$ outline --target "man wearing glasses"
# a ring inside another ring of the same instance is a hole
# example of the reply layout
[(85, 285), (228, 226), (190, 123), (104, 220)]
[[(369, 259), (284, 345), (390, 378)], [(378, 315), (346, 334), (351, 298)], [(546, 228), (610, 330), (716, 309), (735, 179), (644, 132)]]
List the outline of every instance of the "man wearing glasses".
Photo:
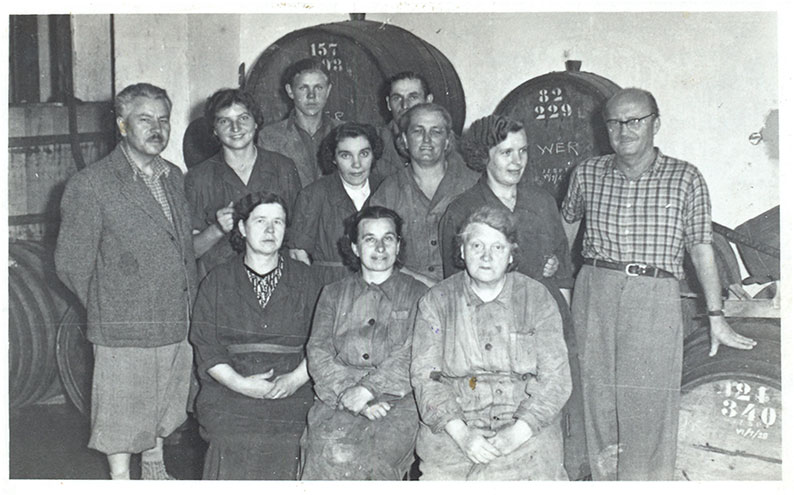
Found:
[(603, 114), (614, 154), (590, 158), (574, 169), (561, 213), (575, 231), (581, 218), (587, 219), (582, 254), (585, 260), (575, 283), (572, 309), (578, 344), (585, 406), (585, 427), (591, 468), (594, 480), (673, 480), (675, 463), (682, 364), (682, 319), (678, 281), (683, 277), (684, 248), (689, 252), (705, 296), (711, 331), (710, 355), (714, 355), (720, 345), (750, 350), (756, 342), (733, 331), (724, 318), (719, 280), (712, 247), (711, 208), (707, 186), (700, 172), (690, 163), (663, 155), (654, 145), (654, 137), (662, 125), (654, 96), (645, 90), (630, 88), (619, 91), (607, 101)]

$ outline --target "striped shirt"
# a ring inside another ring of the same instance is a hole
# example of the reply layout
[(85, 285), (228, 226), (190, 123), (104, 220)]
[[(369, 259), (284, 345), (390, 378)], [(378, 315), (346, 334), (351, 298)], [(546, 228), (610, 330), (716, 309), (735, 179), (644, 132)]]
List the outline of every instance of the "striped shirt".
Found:
[(569, 223), (586, 218), (586, 227), (582, 253), (583, 257), (623, 263), (635, 262), (647, 264), (670, 272), (680, 279), (684, 278), (683, 263), (685, 249), (691, 249), (695, 244), (712, 243), (711, 208), (707, 184), (697, 168), (690, 163), (666, 156), (656, 149), (657, 155), (651, 167), (636, 179), (629, 179), (614, 166), (615, 154), (591, 158), (579, 165), (572, 174), (568, 192), (561, 209), (562, 216)]
[(159, 155), (154, 158), (151, 163), (153, 172), (151, 176), (148, 176), (141, 171), (126, 149), (123, 145), (120, 147), (125, 157), (133, 170), (135, 180), (140, 177), (160, 206), (165, 216), (173, 225), (173, 218), (171, 210), (164, 187), (159, 178), (164, 175), (168, 176), (170, 170), (163, 159)]

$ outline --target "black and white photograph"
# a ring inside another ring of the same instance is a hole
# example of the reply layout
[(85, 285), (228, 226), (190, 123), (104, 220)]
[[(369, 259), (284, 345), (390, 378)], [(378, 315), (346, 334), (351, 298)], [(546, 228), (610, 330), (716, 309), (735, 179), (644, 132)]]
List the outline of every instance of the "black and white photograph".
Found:
[[(782, 382), (791, 382), (791, 295), (787, 289), (791, 232), (787, 196), (790, 125), (779, 117), (791, 90), (790, 7), (783, 2), (528, 2), (414, 1), (145, 2), (134, 5), (36, 1), (7, 7), (7, 173), (0, 188), (7, 196), (7, 296), (2, 296), (5, 390), (1, 477), (10, 494), (41, 490), (218, 490), (202, 480), (265, 482), (227, 485), (246, 490), (481, 490), (478, 485), (398, 484), (413, 481), (542, 481), (540, 485), (482, 485), (494, 490), (667, 490), (783, 493), (792, 484)], [(678, 483), (634, 485), (622, 481)]]

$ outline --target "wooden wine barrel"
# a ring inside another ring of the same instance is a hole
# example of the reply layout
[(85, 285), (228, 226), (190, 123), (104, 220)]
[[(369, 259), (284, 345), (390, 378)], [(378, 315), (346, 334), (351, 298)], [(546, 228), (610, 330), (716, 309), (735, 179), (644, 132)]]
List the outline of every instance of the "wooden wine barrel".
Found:
[(221, 148), (220, 142), (213, 136), (213, 131), (212, 127), (203, 116), (201, 116), (192, 121), (187, 128), (183, 140), (183, 156), (187, 169), (197, 165), (218, 153)]
[(267, 124), (285, 118), (292, 107), (284, 89), (284, 71), (291, 64), (305, 57), (319, 57), (329, 70), (333, 87), (325, 111), (342, 120), (383, 124), (391, 118), (384, 103), (388, 90), (385, 86), (386, 79), (396, 73), (409, 70), (420, 73), (427, 79), (435, 101), (449, 110), (456, 132), (461, 132), (465, 118), (465, 103), (463, 89), (455, 69), (446, 57), (433, 46), (406, 30), (390, 24), (363, 20), (352, 20), (343, 22), (318, 25), (294, 31), (281, 38), (267, 48), (251, 69), (245, 87), (262, 106)]
[[(780, 247), (780, 207), (776, 206), (736, 227), (736, 232), (749, 238), (779, 251)], [(774, 256), (762, 252), (738, 241), (737, 248), (750, 276), (746, 283), (765, 283), (775, 280), (780, 280), (780, 256)]]
[(67, 289), (58, 281), (52, 257), (52, 248), (37, 242), (12, 240), (9, 245), (9, 401), (12, 408), (20, 408), (51, 397), (59, 392), (55, 352), (55, 338), (59, 320), (71, 302), (71, 296)]
[[(501, 100), (494, 112), (522, 122), (526, 130), (529, 149), (528, 167), (521, 180), (532, 181), (546, 189), (561, 204), (567, 191), (568, 181), (571, 170), (582, 161), (590, 157), (607, 153), (611, 150), (605, 126), (600, 115), (605, 101), (620, 88), (613, 82), (596, 74), (578, 71), (582, 63), (568, 60), (565, 71), (549, 73), (530, 79), (517, 87)], [(564, 461), (566, 470), (572, 479), (583, 479), (590, 475), (586, 446), (582, 389), (579, 373), (574, 371), (572, 393), (563, 412), (564, 448)], [(581, 266), (581, 231), (572, 251), (575, 266)], [(569, 364), (572, 370), (578, 370), (579, 364), (577, 355), (569, 355)]]
[[(683, 262), (685, 277), (680, 284), (681, 291), (685, 296), (682, 300), (682, 308), (684, 324), (684, 338), (701, 328), (703, 321), (698, 316), (702, 317), (706, 311), (705, 302), (702, 289), (698, 280), (697, 274), (688, 251)], [(729, 242), (724, 235), (714, 231), (712, 243), (721, 287), (725, 291), (730, 285), (741, 283), (741, 274), (738, 262)], [(690, 297), (695, 294), (698, 297)]]
[(709, 333), (707, 327), (691, 335), (685, 341), (676, 477), (683, 480), (782, 480), (782, 422), (780, 340), (780, 319), (741, 318), (729, 320), (735, 331), (757, 340), (757, 346), (751, 351), (737, 350), (721, 346), (716, 356), (709, 358)]
[(587, 158), (611, 152), (607, 132), (601, 116), (603, 105), (620, 87), (608, 79), (592, 73), (579, 71), (580, 61), (567, 61), (565, 71), (548, 73), (529, 80), (517, 87), (501, 100), (494, 112), (523, 122), (527, 133), (529, 148), (529, 169), (521, 180), (532, 180), (546, 188), (561, 203), (566, 193), (570, 172), (579, 163)]
[[(387, 79), (394, 74), (405, 71), (412, 71), (422, 74), (427, 80), (435, 102), (445, 107), (451, 114), (454, 130), (459, 134), (462, 130), (465, 119), (465, 101), (463, 89), (457, 73), (448, 59), (432, 45), (406, 30), (390, 24), (364, 20), (351, 20), (342, 22), (318, 25), (293, 31), (273, 43), (262, 53), (249, 72), (244, 88), (252, 94), (261, 107), (266, 125), (286, 118), (293, 105), (285, 92), (284, 72), (293, 63), (303, 58), (314, 57), (320, 58), (329, 70), (332, 87), (325, 109), (326, 113), (341, 120), (362, 122), (380, 125), (391, 120), (385, 101), (388, 94)], [(210, 127), (202, 116), (190, 123), (185, 134), (183, 150), (186, 165), (190, 167), (211, 156), (219, 150), (219, 144), (212, 138)]]
[(63, 316), (58, 326), (56, 350), (58, 370), (65, 390), (70, 400), (79, 411), (87, 416), (90, 412), (90, 402), (94, 360), (93, 347), (86, 337), (86, 314), (82, 307), (71, 306)]
[(9, 237), (34, 240), (53, 239), (57, 236), (60, 200), (65, 183), (78, 169), (72, 145), (73, 140), (79, 141), (79, 148), (85, 163), (91, 163), (107, 155), (115, 144), (115, 119), (112, 102), (85, 102), (76, 107), (77, 137), (69, 134), (69, 108), (61, 103), (28, 103), (8, 105), (8, 197)]

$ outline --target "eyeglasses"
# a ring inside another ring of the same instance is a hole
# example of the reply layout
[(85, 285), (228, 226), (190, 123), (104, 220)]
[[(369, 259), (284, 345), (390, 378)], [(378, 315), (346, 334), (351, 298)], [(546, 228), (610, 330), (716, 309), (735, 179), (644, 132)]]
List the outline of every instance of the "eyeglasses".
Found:
[(615, 119), (609, 119), (605, 121), (606, 126), (609, 132), (612, 133), (618, 132), (624, 124), (630, 131), (638, 131), (641, 127), (644, 121), (650, 117), (657, 115), (655, 113), (651, 113), (647, 115), (642, 117), (629, 119), (623, 121)]
[(386, 234), (380, 239), (379, 239), (372, 235), (366, 235), (361, 239), (361, 243), (369, 247), (376, 247), (381, 241), (385, 247), (395, 246), (399, 240), (399, 237), (393, 234)]

